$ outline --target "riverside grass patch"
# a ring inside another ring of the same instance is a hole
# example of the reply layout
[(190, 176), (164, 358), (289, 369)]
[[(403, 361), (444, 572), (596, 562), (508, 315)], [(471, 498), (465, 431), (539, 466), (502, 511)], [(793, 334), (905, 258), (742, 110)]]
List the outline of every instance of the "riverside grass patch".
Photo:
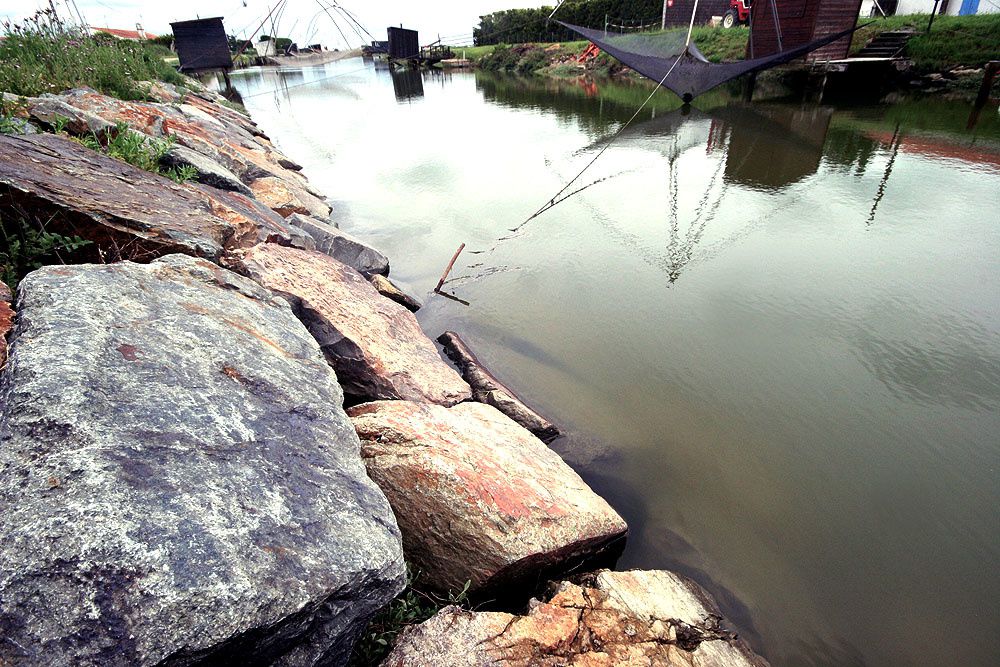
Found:
[(89, 87), (110, 96), (125, 100), (147, 99), (148, 95), (140, 82), (158, 80), (181, 85), (185, 79), (163, 60), (161, 45), (123, 40), (101, 33), (89, 36), (79, 29), (62, 21), (53, 9), (45, 9), (20, 23), (3, 22), (4, 39), (0, 41), (0, 90), (19, 96), (35, 96), (45, 93), (56, 93), (76, 87)]
[[(178, 183), (183, 183), (196, 177), (197, 170), (187, 165), (174, 168), (164, 168), (161, 161), (164, 156), (174, 145), (174, 138), (160, 139), (152, 138), (131, 129), (127, 123), (118, 122), (112, 135), (103, 141), (93, 134), (82, 137), (79, 142), (93, 150), (128, 163), (139, 168), (168, 178)], [(56, 134), (60, 133), (60, 129), (57, 125)]]

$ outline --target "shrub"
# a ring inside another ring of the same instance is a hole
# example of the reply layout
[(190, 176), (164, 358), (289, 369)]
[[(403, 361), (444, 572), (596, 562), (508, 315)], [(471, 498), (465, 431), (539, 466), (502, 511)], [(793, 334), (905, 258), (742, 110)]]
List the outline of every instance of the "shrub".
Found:
[(523, 74), (530, 73), (547, 65), (548, 63), (548, 57), (544, 50), (536, 48), (525, 53), (518, 62), (515, 69), (519, 73)]
[(28, 273), (45, 265), (56, 263), (66, 263), (67, 256), (92, 243), (78, 236), (67, 236), (45, 230), (45, 224), (31, 220), (26, 215), (0, 217), (0, 279), (12, 289), (16, 288), (17, 283)]
[(18, 95), (34, 96), (47, 92), (58, 92), (75, 87), (88, 86), (106, 94), (123, 99), (146, 99), (147, 93), (137, 82), (160, 79), (170, 83), (183, 83), (184, 78), (165, 62), (162, 57), (146, 44), (122, 40), (100, 34), (90, 37), (78, 29), (63, 23), (51, 8), (38, 12), (21, 24), (3, 23), (5, 38), (0, 43), (0, 90)]

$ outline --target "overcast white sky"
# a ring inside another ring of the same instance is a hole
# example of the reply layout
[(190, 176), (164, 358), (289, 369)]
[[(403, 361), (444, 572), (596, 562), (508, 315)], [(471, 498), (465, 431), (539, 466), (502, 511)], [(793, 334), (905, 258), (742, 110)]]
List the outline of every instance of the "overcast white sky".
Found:
[[(160, 34), (169, 32), (170, 21), (223, 16), (227, 32), (240, 34), (243, 29), (249, 35), (278, 0), (176, 0), (149, 2), (130, 0), (77, 0), (76, 4), (88, 23), (102, 27), (132, 29), (140, 22), (146, 30)], [(338, 0), (339, 4), (357, 17), (360, 23), (380, 39), (385, 39), (385, 27), (398, 24), (419, 30), (421, 43), (430, 43), (439, 34), (444, 37), (462, 34), (469, 35), (481, 15), (502, 9), (551, 5), (554, 1), (543, 2), (523, 0)], [(281, 20), (279, 33), (301, 43), (318, 41), (336, 47), (343, 47), (343, 40), (316, 0), (288, 0), (288, 5)], [(0, 0), (0, 16), (16, 19), (29, 15), (38, 7), (48, 7), (48, 0)], [(334, 13), (354, 47), (360, 42), (339, 14)], [(66, 0), (53, 0), (59, 12), (68, 14)]]

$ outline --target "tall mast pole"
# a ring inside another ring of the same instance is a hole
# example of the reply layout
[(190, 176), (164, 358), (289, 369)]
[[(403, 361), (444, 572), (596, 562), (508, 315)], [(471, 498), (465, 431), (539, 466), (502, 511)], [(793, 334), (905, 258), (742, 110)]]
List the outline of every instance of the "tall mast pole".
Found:
[(666, 19), (667, 15), (668, 1), (670, 0), (664, 0), (663, 4), (661, 24), (661, 30), (665, 30)]
[(692, 12), (692, 14), (686, 41), (685, 48), (690, 47), (691, 38), (697, 10), (699, 0), (695, 0)]

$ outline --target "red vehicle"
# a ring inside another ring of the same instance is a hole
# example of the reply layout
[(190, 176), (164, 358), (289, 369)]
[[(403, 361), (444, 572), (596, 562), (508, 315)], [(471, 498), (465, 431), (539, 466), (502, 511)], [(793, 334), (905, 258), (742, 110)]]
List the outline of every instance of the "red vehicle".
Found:
[(722, 26), (725, 28), (731, 28), (738, 24), (743, 25), (749, 25), (751, 0), (730, 0), (730, 8), (722, 18)]

